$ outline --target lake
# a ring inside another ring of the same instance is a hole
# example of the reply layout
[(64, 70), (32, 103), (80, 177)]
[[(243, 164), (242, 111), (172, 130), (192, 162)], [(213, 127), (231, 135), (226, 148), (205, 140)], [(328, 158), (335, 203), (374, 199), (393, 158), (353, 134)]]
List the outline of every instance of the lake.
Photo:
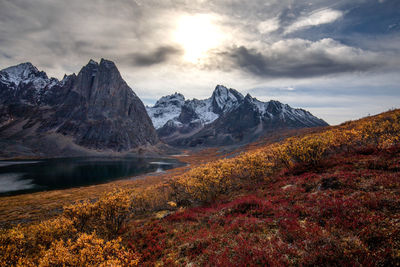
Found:
[(184, 165), (178, 161), (173, 159), (147, 158), (111, 158), (87, 157), (85, 158), (69, 158), (28, 160), (0, 161), (0, 195), (14, 195), (23, 193), (61, 189), (98, 184), (123, 179), (135, 179), (134, 176), (151, 173), (160, 172)]

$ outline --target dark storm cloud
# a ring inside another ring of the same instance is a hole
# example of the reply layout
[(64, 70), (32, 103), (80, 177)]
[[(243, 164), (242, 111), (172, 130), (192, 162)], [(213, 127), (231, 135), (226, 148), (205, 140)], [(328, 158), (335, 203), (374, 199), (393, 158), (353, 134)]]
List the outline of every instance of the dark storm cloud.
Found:
[[(237, 34), (236, 40), (241, 48), (229, 49), (223, 54), (226, 60), (249, 73), (261, 76), (268, 72), (273, 76), (301, 77), (302, 72), (306, 77), (348, 71), (363, 70), (363, 67), (341, 61), (317, 52), (305, 59), (305, 63), (301, 64), (295, 58), (293, 63), (288, 62), (298, 50), (290, 51), (285, 54), (275, 54), (277, 66), (265, 51), (252, 46), (251, 42), (274, 42), (287, 38), (300, 38), (316, 41), (307, 36), (307, 32), (319, 27), (317, 20), (308, 25), (303, 20), (321, 10), (321, 18), (325, 13), (334, 12), (345, 13), (354, 6), (362, 6), (366, 2), (362, 0), (316, 0), (312, 1), (300, 0), (255, 0), (251, 1), (231, 0), (192, 0), (163, 0), (122, 0), (108, 1), (104, 0), (68, 1), (36, 0), (0, 0), (0, 52), (11, 57), (3, 57), (8, 63), (10, 58), (21, 61), (32, 61), (43, 65), (56, 59), (63, 65), (73, 62), (85, 62), (90, 58), (109, 58), (120, 62), (128, 67), (150, 67), (161, 64), (183, 64), (177, 60), (169, 60), (183, 52), (172, 43), (170, 34), (174, 26), (172, 22), (179, 14), (212, 13), (222, 17), (221, 24), (228, 29), (234, 29)], [(259, 24), (271, 18), (277, 19), (276, 31), (268, 32), (258, 32)], [(320, 38), (330, 38), (329, 34), (321, 33)], [(344, 14), (344, 22), (352, 23)], [(303, 71), (295, 71), (295, 67), (302, 67)], [(364, 69), (370, 69), (370, 61)], [(288, 37), (284, 35), (285, 31), (290, 33)], [(242, 34), (249, 34), (244, 40)], [(358, 24), (361, 17), (361, 13), (357, 18)], [(376, 1), (376, 5), (386, 6)], [(130, 59), (125, 59), (126, 55), (131, 55)], [(393, 0), (387, 0), (387, 3), (394, 3)], [(30, 53), (34, 47), (36, 53)], [(365, 12), (361, 7), (359, 13)], [(160, 44), (161, 35), (164, 42)]]
[[(119, 55), (127, 54), (128, 51), (123, 51), (120, 47), (127, 47), (127, 42), (135, 41), (139, 36), (144, 40), (150, 31), (143, 18), (145, 11), (137, 5), (135, 1), (121, 0), (112, 1), (96, 0), (79, 1), (75, 0), (66, 1), (38, 0), (33, 1), (21, 0), (0, 0), (0, 33), (2, 46), (0, 51), (14, 56), (15, 60), (22, 61), (30, 61), (43, 66), (50, 62), (58, 61), (59, 65), (72, 64), (80, 61), (85, 62), (90, 58), (99, 58), (103, 57), (114, 58), (119, 58)], [(153, 14), (158, 14), (156, 9)]]
[(176, 56), (182, 54), (183, 52), (181, 48), (170, 46), (161, 46), (154, 51), (150, 53), (137, 53), (133, 54), (133, 65), (142, 67), (147, 66), (163, 63), (169, 60), (172, 56)]
[[(197, 77), (202, 65), (185, 62), (178, 44), (174, 43), (173, 32), (180, 16), (194, 14), (210, 14), (216, 17), (215, 25), (221, 26), (223, 35), (230, 37), (229, 42), (217, 47), (218, 51), (203, 61), (210, 72), (209, 79), (219, 79), (222, 70), (237, 71), (244, 77), (251, 79), (288, 78), (304, 79), (340, 73), (362, 72), (379, 70), (380, 65), (387, 68), (388, 64), (384, 63), (390, 50), (389, 61), (398, 59), (400, 52), (398, 48), (400, 27), (399, 15), (400, 9), (398, 0), (306, 0), (254, 0), (250, 1), (234, 0), (89, 0), (57, 1), (53, 0), (0, 0), (0, 68), (26, 61), (31, 61), (39, 67), (54, 66), (46, 71), (59, 77), (71, 70), (77, 70), (90, 59), (108, 58), (115, 61), (119, 68), (132, 77), (131, 84), (137, 83), (138, 72), (142, 72), (142, 81), (154, 69), (164, 65), (167, 78), (180, 77), (183, 69)], [(178, 78), (176, 82), (171, 82), (171, 87), (189, 86), (194, 80), (183, 81)], [(379, 38), (371, 38), (369, 29), (373, 29), (373, 33), (382, 32)], [(156, 87), (154, 79), (150, 78), (148, 82), (152, 88)], [(201, 84), (215, 82), (198, 79), (197, 83)], [(161, 87), (166, 83), (160, 81)], [(391, 62), (389, 66), (397, 66)]]
[(253, 76), (260, 78), (288, 78), (297, 79), (328, 76), (334, 74), (347, 73), (378, 72), (384, 69), (393, 68), (396, 66), (396, 60), (391, 59), (392, 56), (387, 55), (383, 55), (378, 52), (367, 51), (350, 46), (345, 45), (330, 38), (326, 38), (316, 41), (311, 41), (298, 38), (293, 39), (283, 39), (275, 42), (263, 43), (256, 48), (243, 45), (228, 47), (223, 50), (217, 51), (205, 67), (212, 70), (217, 69), (230, 72), (230, 71), (241, 70)]
[(346, 60), (339, 57), (333, 57), (327, 54), (323, 51), (314, 51), (306, 54), (302, 57), (298, 58), (294, 58), (289, 55), (281, 55), (278, 57), (274, 55), (266, 55), (254, 49), (249, 49), (243, 46), (234, 48), (227, 52), (220, 53), (225, 63), (229, 62), (233, 69), (238, 68), (242, 69), (254, 75), (262, 77), (274, 77), (278, 78), (282, 77), (291, 78), (300, 78), (321, 76), (339, 73), (362, 71), (366, 71), (374, 68), (378, 66), (378, 62), (362, 60), (358, 61)]

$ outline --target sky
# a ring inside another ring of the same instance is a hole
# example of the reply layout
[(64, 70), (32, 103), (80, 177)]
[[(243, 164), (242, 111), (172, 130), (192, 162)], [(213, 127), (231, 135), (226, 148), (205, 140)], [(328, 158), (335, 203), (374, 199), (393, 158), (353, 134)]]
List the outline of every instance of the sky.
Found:
[(102, 58), (114, 61), (128, 84), (146, 105), (152, 105), (161, 96), (178, 92), (183, 93), (185, 97), (203, 99), (209, 97), (218, 83), (265, 101), (273, 99), (293, 106), (306, 109), (331, 124), (336, 124), (400, 107), (400, 0), (250, 0), (246, 1), (238, 0), (84, 0), (0, 0), (0, 69), (24, 62), (30, 62), (50, 76), (60, 79), (66, 74), (76, 73), (91, 59), (98, 61)]

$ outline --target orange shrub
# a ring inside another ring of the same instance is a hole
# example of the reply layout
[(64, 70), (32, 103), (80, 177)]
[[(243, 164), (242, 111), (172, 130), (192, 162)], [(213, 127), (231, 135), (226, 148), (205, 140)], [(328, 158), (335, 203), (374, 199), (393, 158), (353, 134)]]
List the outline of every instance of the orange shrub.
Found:
[(63, 217), (58, 218), (27, 226), (18, 226), (12, 229), (7, 230), (0, 233), (0, 266), (24, 265), (28, 265), (40, 258), (42, 250), (48, 248), (54, 240), (65, 240), (69, 238), (73, 238), (77, 233), (72, 221)]
[(64, 214), (74, 222), (74, 226), (81, 231), (90, 232), (94, 230), (99, 230), (98, 232), (103, 234), (107, 237), (112, 237), (117, 234), (123, 225), (131, 214), (132, 206), (132, 197), (129, 192), (120, 190), (121, 191), (113, 191), (104, 195), (94, 202), (85, 201), (70, 206), (64, 207)]
[(359, 129), (363, 142), (370, 143), (381, 148), (386, 148), (391, 146), (400, 142), (400, 113), (394, 113), (394, 114), (383, 116), (385, 115), (381, 115), (376, 118), (366, 122), (360, 124)]
[(304, 137), (300, 138), (291, 138), (287, 140), (285, 147), (285, 151), (288, 155), (291, 160), (298, 163), (306, 164), (315, 166), (319, 164), (323, 157), (327, 152), (329, 148), (333, 145), (333, 136), (332, 132), (326, 132), (320, 135), (308, 135)]
[(175, 202), (182, 203), (187, 200), (196, 201), (203, 201), (208, 202), (214, 200), (217, 196), (231, 191), (244, 183), (254, 182), (263, 179), (268, 175), (272, 173), (273, 163), (268, 159), (273, 157), (262, 150), (252, 153), (244, 153), (233, 159), (224, 159), (209, 163), (203, 165), (192, 169), (183, 175), (174, 179), (170, 184), (174, 191)]
[(323, 132), (288, 138), (280, 143), (269, 145), (264, 148), (243, 153), (234, 158), (220, 160), (202, 165), (192, 169), (183, 175), (174, 179), (170, 184), (174, 192), (173, 196), (178, 203), (190, 204), (191, 201), (212, 201), (219, 195), (228, 192), (246, 182), (252, 182), (264, 179), (283, 167), (292, 168), (295, 163), (316, 166), (320, 164), (324, 157), (331, 153), (338, 152), (346, 152), (355, 147), (364, 147), (370, 145), (378, 147), (388, 147), (400, 142), (400, 111), (395, 111), (389, 115), (385, 114), (378, 116), (344, 124), (335, 128), (328, 128)]
[(139, 191), (133, 192), (131, 193), (132, 197), (132, 201), (133, 205), (132, 208), (135, 213), (142, 213), (146, 211), (153, 210), (162, 210), (168, 209), (172, 206), (168, 204), (172, 197), (173, 191), (169, 184), (160, 183), (156, 185), (150, 186), (146, 188)]
[(117, 266), (137, 266), (140, 258), (139, 259), (138, 255), (129, 253), (126, 248), (120, 245), (122, 239), (113, 240), (106, 242), (102, 238), (97, 237), (95, 233), (89, 234), (84, 233), (79, 235), (76, 241), (69, 240), (65, 241), (61, 240), (55, 241), (49, 249), (45, 251), (43, 256), (39, 262), (39, 266)]
[(94, 210), (94, 204), (87, 200), (85, 201), (80, 202), (67, 206), (64, 207), (64, 215), (69, 218), (73, 221), (74, 225), (79, 231), (83, 231), (87, 229), (89, 226), (89, 224), (94, 216), (95, 211)]

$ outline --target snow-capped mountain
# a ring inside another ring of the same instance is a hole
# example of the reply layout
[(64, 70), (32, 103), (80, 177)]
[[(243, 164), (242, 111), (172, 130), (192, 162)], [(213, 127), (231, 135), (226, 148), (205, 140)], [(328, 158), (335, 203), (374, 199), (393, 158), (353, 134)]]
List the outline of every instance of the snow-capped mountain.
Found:
[(21, 99), (27, 101), (31, 103), (37, 103), (41, 102), (44, 95), (50, 88), (60, 83), (57, 79), (53, 78), (48, 78), (45, 72), (39, 70), (34, 66), (31, 63), (27, 62), (15, 66), (9, 67), (0, 71), (0, 84), (1, 88), (0, 93), (0, 98), (9, 100), (16, 98)]
[(25, 63), (4, 69), (0, 71), (0, 145), (4, 148), (0, 152), (0, 156), (36, 155), (60, 155), (71, 153), (85, 153), (89, 150), (96, 152), (105, 151), (130, 151), (141, 146), (151, 146), (157, 144), (159, 140), (155, 130), (142, 102), (122, 78), (117, 68), (113, 62), (103, 59), (98, 63), (92, 60), (81, 69), (79, 73), (66, 76), (60, 81), (54, 78), (48, 78), (45, 72), (40, 71), (30, 63)]
[(32, 81), (36, 85), (42, 87), (46, 84), (49, 80), (47, 76), (44, 72), (40, 72), (35, 66), (28, 62), (27, 63), (23, 63), (15, 66), (9, 67), (0, 71), (0, 80), (4, 83), (8, 84), (12, 88), (16, 89), (22, 82), (26, 84)]
[(153, 124), (156, 129), (158, 129), (165, 125), (166, 122), (175, 118), (179, 117), (180, 113), (181, 113), (182, 107), (185, 103), (185, 98), (182, 94), (176, 93), (175, 94), (162, 97), (158, 100), (152, 108), (146, 107), (147, 112), (152, 119)]
[(251, 141), (260, 136), (269, 132), (286, 129), (322, 126), (328, 125), (326, 122), (314, 116), (309, 112), (302, 109), (296, 109), (292, 108), (288, 105), (272, 100), (268, 102), (263, 102), (251, 97), (248, 93), (245, 98), (241, 93), (233, 89), (229, 89), (221, 85), (217, 85), (210, 98), (203, 100), (186, 100), (182, 94), (175, 93), (175, 94), (163, 97), (152, 107), (147, 107), (148, 113), (161, 139), (170, 144), (174, 145), (195, 146), (201, 144), (212, 145), (231, 144)]
[(239, 92), (233, 89), (229, 89), (221, 85), (217, 85), (211, 97), (203, 100), (194, 99), (190, 100), (185, 100), (185, 97), (181, 94), (177, 93), (162, 97), (151, 107), (146, 107), (148, 113), (153, 122), (154, 128), (159, 129), (168, 124), (169, 125), (183, 126), (183, 124), (196, 123), (203, 125), (209, 124), (219, 118), (219, 116), (237, 107), (244, 98)]
[(211, 99), (211, 103), (213, 112), (220, 115), (228, 112), (232, 110), (238, 106), (243, 99), (244, 98), (242, 94), (237, 91), (233, 89), (228, 89), (225, 87), (221, 85), (217, 85), (210, 99)]

